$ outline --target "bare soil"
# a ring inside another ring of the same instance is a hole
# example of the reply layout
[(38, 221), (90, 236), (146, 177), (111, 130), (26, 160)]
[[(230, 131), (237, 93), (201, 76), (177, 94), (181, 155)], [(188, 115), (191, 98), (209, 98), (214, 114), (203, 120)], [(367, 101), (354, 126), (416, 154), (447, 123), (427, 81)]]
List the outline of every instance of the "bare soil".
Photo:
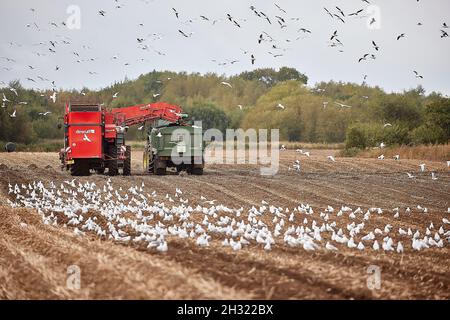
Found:
[[(93, 235), (78, 238), (69, 228), (44, 225), (36, 211), (24, 208), (13, 209), (5, 202), (8, 198), (8, 184), (38, 181), (59, 183), (73, 178), (66, 172), (60, 170), (57, 153), (0, 153), (0, 299), (247, 299), (450, 299), (450, 246), (447, 241), (444, 247), (415, 251), (408, 247), (403, 254), (370, 250), (358, 251), (340, 247), (336, 253), (324, 250), (308, 251), (276, 244), (270, 252), (251, 245), (239, 251), (234, 251), (215, 242), (205, 249), (191, 241), (172, 240), (166, 253), (101, 240)], [(310, 158), (291, 151), (282, 152), (280, 172), (274, 177), (262, 177), (256, 165), (207, 165), (204, 176), (180, 176), (172, 174), (163, 177), (143, 175), (141, 171), (142, 152), (133, 152), (133, 177), (111, 177), (113, 184), (126, 188), (144, 182), (149, 190), (155, 190), (162, 195), (174, 193), (175, 188), (183, 189), (183, 196), (195, 204), (203, 196), (233, 208), (260, 206), (262, 200), (274, 205), (292, 208), (302, 203), (311, 205), (318, 213), (329, 205), (339, 209), (343, 205), (366, 210), (372, 207), (381, 207), (386, 212), (368, 223), (424, 230), (432, 221), (436, 227), (442, 225), (442, 217), (450, 218), (450, 172), (447, 163), (415, 160), (385, 160), (354, 158), (337, 158), (337, 162), (328, 161), (326, 156), (337, 152), (329, 150), (313, 150)], [(81, 290), (67, 290), (67, 268), (70, 264), (81, 267)], [(381, 289), (369, 290), (367, 286), (368, 273), (367, 269), (371, 264), (381, 267)], [(398, 207), (402, 212), (408, 207), (414, 209), (419, 205), (428, 209), (428, 214), (401, 215), (399, 220), (387, 213)], [(93, 175), (78, 179), (102, 185), (109, 177)], [(287, 168), (297, 159), (301, 160), (302, 170), (299, 174)], [(419, 163), (426, 163), (427, 172), (419, 172)], [(431, 180), (431, 171), (437, 172), (438, 180)], [(416, 179), (408, 179), (406, 172), (414, 173)]]

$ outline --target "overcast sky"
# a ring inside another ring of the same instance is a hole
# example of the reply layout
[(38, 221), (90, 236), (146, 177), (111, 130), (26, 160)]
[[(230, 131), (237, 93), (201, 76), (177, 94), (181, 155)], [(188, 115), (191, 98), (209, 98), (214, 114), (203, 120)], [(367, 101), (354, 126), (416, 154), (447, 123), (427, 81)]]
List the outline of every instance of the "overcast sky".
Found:
[[(450, 37), (442, 38), (443, 23), (450, 25), (450, 1), (446, 0), (370, 0), (371, 6), (360, 0), (280, 0), (276, 2), (285, 13), (276, 7), (273, 0), (229, 0), (225, 1), (205, 0), (118, 0), (89, 1), (85, 0), (17, 0), (0, 2), (0, 29), (2, 33), (0, 40), (0, 80), (7, 84), (10, 80), (19, 79), (25, 87), (49, 88), (53, 79), (57, 87), (66, 89), (88, 87), (95, 90), (126, 78), (133, 79), (154, 69), (205, 73), (210, 72), (231, 75), (256, 68), (289, 66), (295, 68), (309, 76), (311, 85), (321, 81), (335, 80), (361, 83), (365, 74), (369, 85), (378, 85), (388, 91), (398, 91), (423, 85), (428, 92), (439, 91), (446, 95), (450, 94)], [(342, 17), (336, 6), (343, 10), (345, 23), (328, 15), (323, 8)], [(330, 39), (335, 30), (343, 46), (332, 47)], [(251, 5), (268, 16), (272, 24), (249, 9)], [(370, 58), (358, 64), (358, 59), (367, 53), (377, 55), (375, 60)], [(265, 31), (272, 39), (265, 35), (262, 43), (258, 45), (258, 36)], [(240, 28), (227, 19), (228, 12), (238, 24)], [(301, 28), (307, 28), (312, 34), (297, 32)], [(361, 9), (365, 10), (356, 16), (347, 16)], [(275, 15), (285, 20), (282, 28)], [(417, 71), (424, 79), (416, 78), (412, 70)], [(251, 53), (256, 57), (255, 65), (251, 65)], [(405, 33), (406, 37), (396, 41), (397, 35)], [(378, 52), (373, 48), (372, 40), (380, 47)], [(172, 8), (180, 14), (178, 20)], [(103, 17), (99, 14), (100, 10), (106, 11)], [(185, 38), (178, 30), (190, 36)], [(207, 17), (209, 21), (202, 19), (201, 15)], [(139, 44), (137, 38), (145, 39)], [(48, 80), (40, 80), (38, 76)]]

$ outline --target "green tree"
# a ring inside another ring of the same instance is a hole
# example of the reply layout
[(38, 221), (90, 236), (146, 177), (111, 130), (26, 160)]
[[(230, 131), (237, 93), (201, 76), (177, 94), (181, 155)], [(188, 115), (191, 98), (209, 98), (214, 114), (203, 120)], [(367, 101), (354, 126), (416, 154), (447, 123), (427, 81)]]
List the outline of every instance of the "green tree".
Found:
[(293, 68), (283, 67), (278, 71), (271, 68), (258, 69), (251, 71), (242, 73), (238, 76), (245, 80), (249, 80), (251, 81), (255, 80), (260, 81), (271, 87), (281, 82), (292, 80), (297, 81), (307, 85), (308, 77), (304, 74), (300, 73), (300, 72)]
[(446, 137), (446, 133), (440, 126), (433, 124), (424, 124), (413, 130), (410, 134), (410, 138), (414, 144), (418, 145), (421, 144), (443, 144), (448, 141), (448, 137)]
[(229, 127), (230, 121), (229, 117), (227, 116), (225, 112), (212, 103), (199, 102), (195, 102), (193, 106), (184, 110), (189, 113), (191, 121), (202, 121), (202, 126), (203, 130), (205, 130), (213, 128), (218, 129), (223, 132)]
[(439, 127), (443, 130), (446, 139), (450, 139), (450, 99), (442, 98), (436, 101), (431, 103), (426, 106), (425, 113), (426, 121), (430, 127), (432, 123), (433, 124)]

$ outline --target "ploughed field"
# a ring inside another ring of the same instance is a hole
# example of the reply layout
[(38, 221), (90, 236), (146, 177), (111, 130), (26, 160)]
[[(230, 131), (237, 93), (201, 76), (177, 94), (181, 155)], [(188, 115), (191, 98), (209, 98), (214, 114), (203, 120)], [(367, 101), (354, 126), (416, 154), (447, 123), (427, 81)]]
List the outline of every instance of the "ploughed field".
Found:
[[(280, 171), (273, 177), (261, 176), (257, 165), (207, 165), (203, 176), (176, 175), (158, 176), (143, 175), (141, 171), (142, 152), (133, 152), (133, 177), (112, 177), (95, 175), (74, 179), (66, 172), (60, 170), (57, 153), (0, 153), (0, 299), (63, 299), (70, 298), (101, 299), (365, 299), (450, 299), (450, 170), (445, 163), (414, 160), (388, 160), (349, 158), (336, 158), (336, 163), (326, 158), (334, 151), (312, 150), (310, 158), (293, 151), (280, 152)], [(74, 286), (72, 269), (75, 265), (79, 284)], [(297, 158), (301, 165), (300, 172), (292, 168)], [(421, 172), (419, 166), (423, 162), (426, 170)], [(437, 179), (432, 179), (431, 172), (435, 172)]]

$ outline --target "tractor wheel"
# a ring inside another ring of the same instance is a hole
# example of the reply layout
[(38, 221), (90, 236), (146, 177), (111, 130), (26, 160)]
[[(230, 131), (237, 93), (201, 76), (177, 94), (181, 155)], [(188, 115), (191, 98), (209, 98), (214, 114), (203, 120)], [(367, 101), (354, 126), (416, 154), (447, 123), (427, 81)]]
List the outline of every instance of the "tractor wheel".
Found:
[(124, 161), (123, 168), (123, 175), (126, 176), (130, 176), (131, 174), (131, 148), (130, 146), (126, 146), (126, 150), (125, 154), (126, 158)]
[(80, 160), (75, 160), (74, 164), (70, 167), (70, 172), (72, 176), (88, 176), (90, 173), (89, 167), (87, 162)]
[(95, 170), (97, 174), (102, 175), (104, 174), (105, 170), (105, 168), (100, 168)]
[(150, 161), (148, 165), (147, 173), (154, 173), (154, 159), (150, 160)]
[(148, 164), (147, 173), (153, 174), (157, 173), (155, 171), (155, 155), (147, 153), (148, 160)]
[(118, 167), (117, 152), (117, 148), (115, 144), (113, 145), (111, 145), (109, 149), (109, 156), (113, 159), (108, 161), (108, 172), (109, 176), (116, 176), (118, 173)]
[(143, 155), (143, 169), (144, 173), (148, 173), (149, 171), (149, 161), (148, 154), (146, 150), (144, 150)]
[(192, 168), (191, 170), (191, 174), (196, 175), (203, 175), (203, 168)]
[(166, 175), (166, 168), (158, 168), (156, 169), (155, 170), (155, 174), (160, 176), (165, 175)]
[(166, 166), (162, 167), (162, 168), (158, 166), (158, 162), (161, 162), (161, 160), (155, 159), (153, 157), (153, 166), (154, 172), (155, 174), (160, 176), (162, 175), (166, 175)]

